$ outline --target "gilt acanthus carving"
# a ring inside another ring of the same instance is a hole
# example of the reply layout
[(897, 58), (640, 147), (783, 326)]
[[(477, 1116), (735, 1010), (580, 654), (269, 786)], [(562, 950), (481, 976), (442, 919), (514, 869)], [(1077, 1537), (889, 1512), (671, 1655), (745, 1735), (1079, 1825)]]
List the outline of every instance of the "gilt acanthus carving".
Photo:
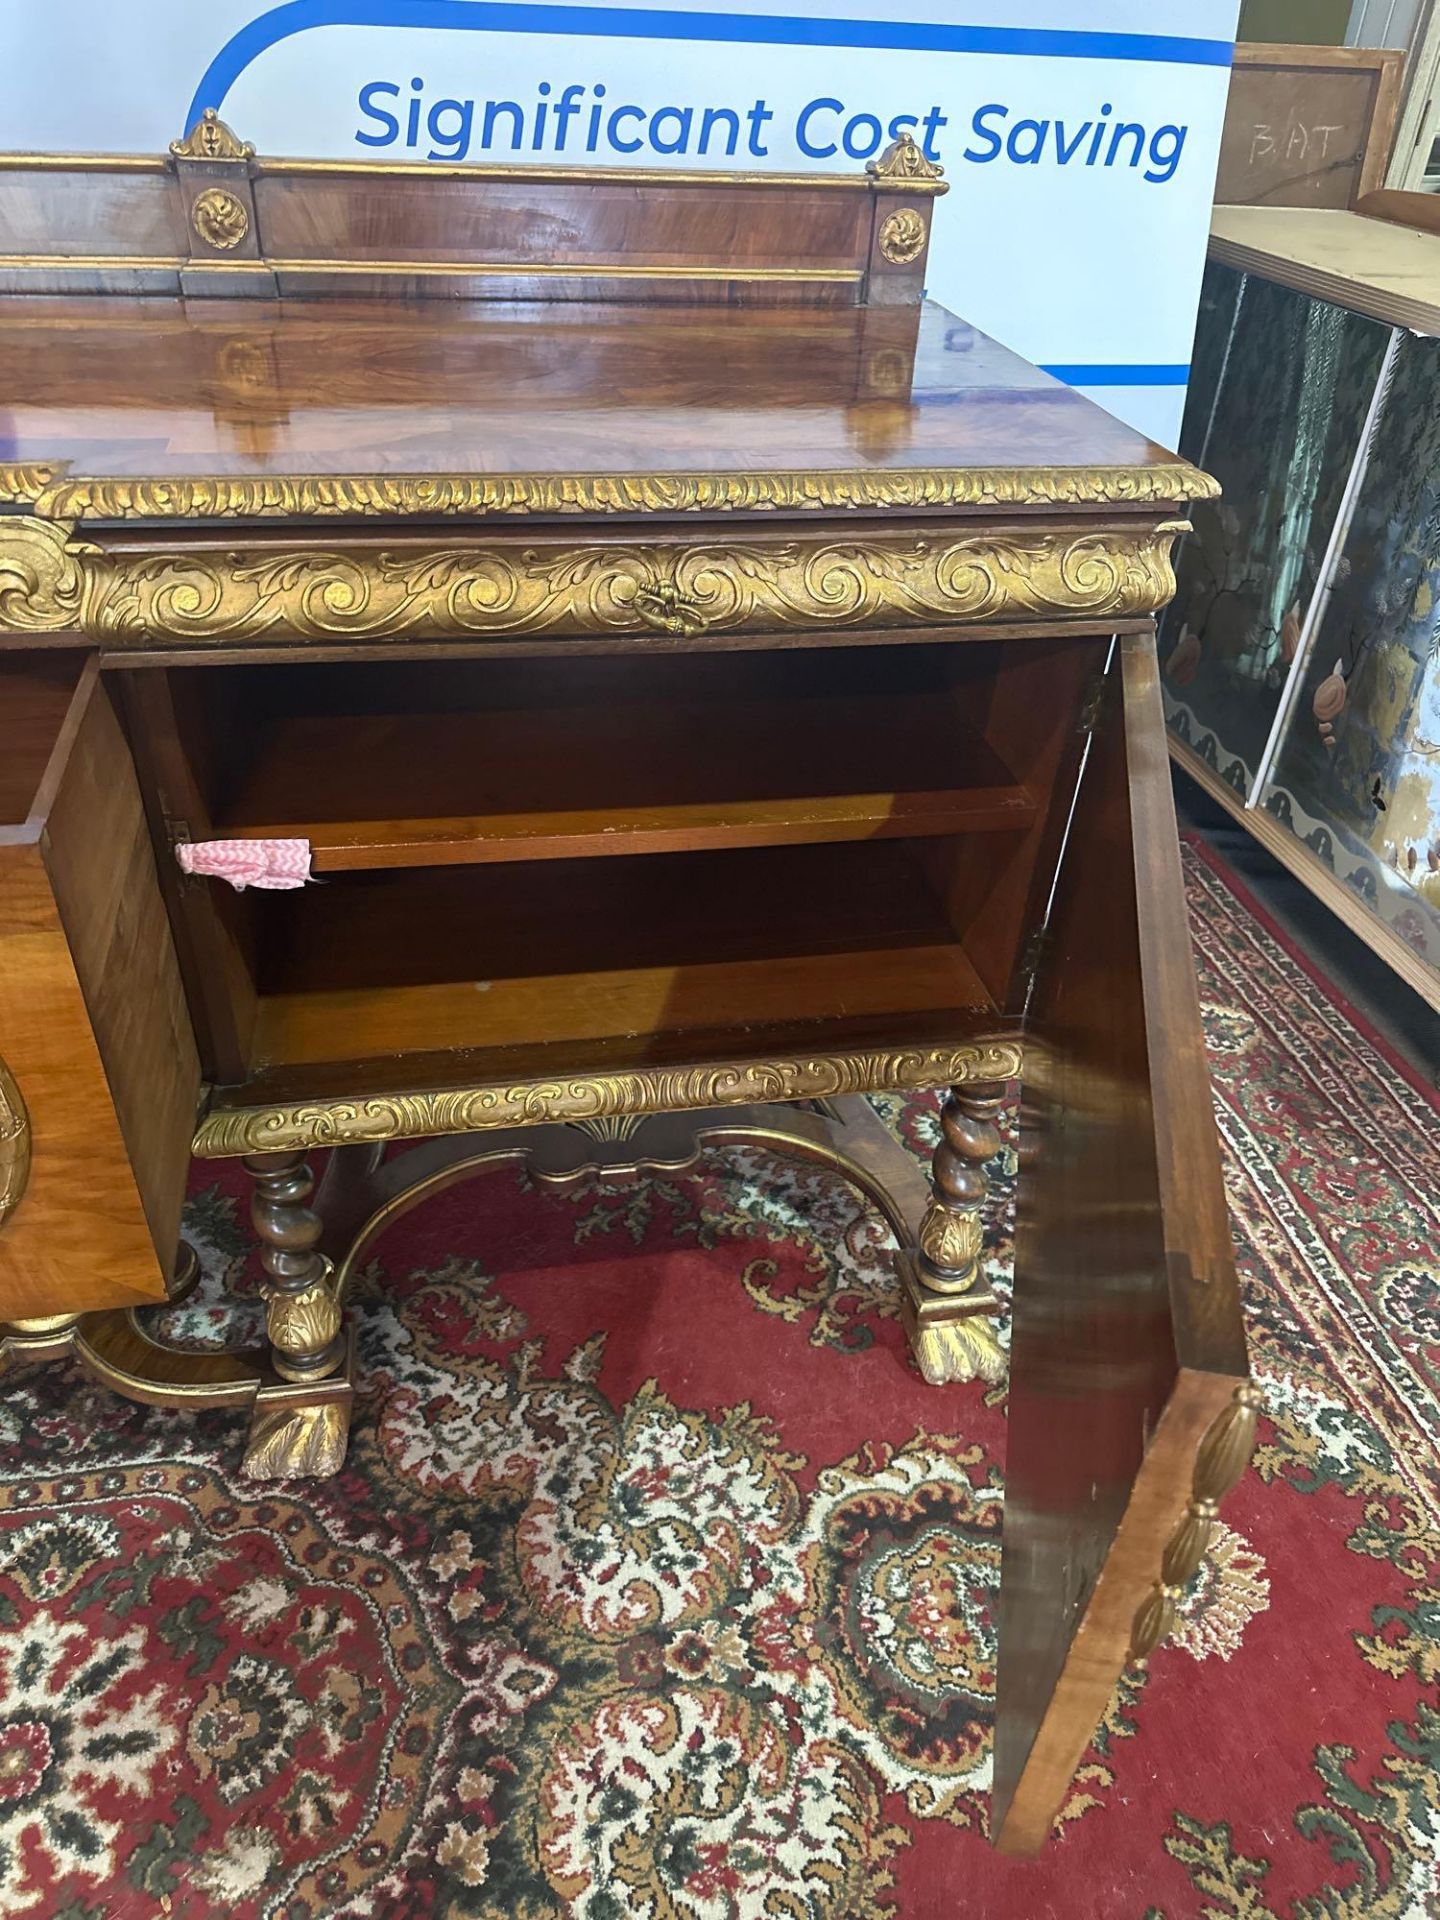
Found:
[(183, 138), (170, 143), (170, 153), (178, 159), (203, 160), (248, 160), (255, 157), (255, 149), (252, 143), (240, 141), (228, 125), (220, 120), (214, 108), (207, 108)]
[(762, 1060), (676, 1069), (640, 1069), (632, 1072), (261, 1107), (217, 1110), (202, 1119), (193, 1143), (197, 1156), (221, 1157), (500, 1128), (525, 1124), (595, 1121), (609, 1116), (825, 1098), (881, 1090), (920, 1090), (975, 1080), (1009, 1080), (1022, 1073), (1022, 1049), (1019, 1039), (984, 1039), (949, 1047)]
[(267, 1334), (272, 1344), (283, 1352), (304, 1355), (319, 1351), (339, 1333), (342, 1321), (341, 1309), (327, 1283), (318, 1282), (295, 1293), (276, 1291), (269, 1297), (266, 1314)]
[(433, 547), (332, 546), (328, 549), (178, 547), (168, 553), (76, 547), (53, 524), (18, 518), (0, 522), (0, 628), (26, 631), (74, 627), (112, 644), (225, 640), (374, 641), (544, 634), (556, 638), (657, 629), (678, 634), (987, 621), (1021, 615), (1118, 617), (1154, 612), (1174, 593), (1169, 547), (1184, 522), (1099, 533), (1061, 529), (874, 533), (861, 538), (679, 544), (455, 544)]
[(877, 182), (910, 185), (927, 182), (938, 182), (943, 178), (944, 167), (931, 161), (910, 133), (902, 131), (881, 156), (867, 163), (866, 172)]
[[(919, 1248), (935, 1270), (963, 1273), (964, 1285), (956, 1291), (967, 1290), (974, 1282), (974, 1268), (983, 1250), (984, 1240), (983, 1220), (979, 1211), (949, 1207), (938, 1201), (932, 1201), (922, 1218), (917, 1237)], [(935, 1287), (934, 1275), (927, 1275), (927, 1282)]]
[(338, 1472), (343, 1464), (348, 1436), (349, 1408), (347, 1400), (332, 1398), (318, 1404), (293, 1406), (282, 1404), (257, 1411), (241, 1469), (246, 1478), (261, 1480), (277, 1478), (326, 1478)]
[(1159, 1578), (1137, 1610), (1132, 1626), (1129, 1657), (1142, 1665), (1173, 1628), (1186, 1587), (1199, 1570), (1209, 1545), (1221, 1502), (1243, 1473), (1252, 1455), (1263, 1397), (1252, 1381), (1238, 1383), (1229, 1402), (1212, 1423), (1200, 1445), (1194, 1465), (1191, 1497), (1165, 1548)]

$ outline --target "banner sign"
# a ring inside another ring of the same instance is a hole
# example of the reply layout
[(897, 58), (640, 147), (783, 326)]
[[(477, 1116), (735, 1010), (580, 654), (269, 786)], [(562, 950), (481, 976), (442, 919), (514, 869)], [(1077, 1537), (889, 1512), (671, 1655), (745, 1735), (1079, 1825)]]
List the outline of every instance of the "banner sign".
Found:
[(1156, 16), (1181, 11), (1125, 0), (1097, 0), (1082, 13), (1058, 0), (966, 5), (923, 0), (860, 0), (742, 0), (703, 11), (597, 0), (283, 0), (82, 0), (67, 7), (63, 34), (43, 8), (6, 0), (8, 58), (0, 84), (5, 147), (53, 151), (159, 152), (210, 106), (263, 154), (434, 162), (858, 171), (904, 129), (945, 166), (952, 192), (938, 205), (927, 289), (935, 299), (1167, 443), (1178, 433), (1239, 0), (1192, 0), (1183, 10), (1185, 35), (1155, 32)]

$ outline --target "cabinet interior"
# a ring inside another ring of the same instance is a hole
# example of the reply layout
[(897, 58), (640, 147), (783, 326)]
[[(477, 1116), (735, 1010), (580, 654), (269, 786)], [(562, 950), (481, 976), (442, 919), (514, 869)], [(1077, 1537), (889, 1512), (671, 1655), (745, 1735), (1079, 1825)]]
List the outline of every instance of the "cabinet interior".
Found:
[[(211, 1081), (278, 1099), (290, 1081), (323, 1091), (326, 1069), (366, 1063), (382, 1085), (404, 1055), (406, 1083), (745, 1057), (762, 1052), (951, 1040), (1014, 1008), (1024, 939), (1039, 909), (1036, 849), (1057, 844), (1078, 756), (1081, 689), (1103, 646), (1022, 640), (449, 660), (135, 668), (120, 673), (132, 743), (154, 797), (153, 830)], [(222, 882), (181, 877), (172, 856), (176, 839), (295, 837), (311, 841), (315, 882), (299, 891), (234, 893)]]

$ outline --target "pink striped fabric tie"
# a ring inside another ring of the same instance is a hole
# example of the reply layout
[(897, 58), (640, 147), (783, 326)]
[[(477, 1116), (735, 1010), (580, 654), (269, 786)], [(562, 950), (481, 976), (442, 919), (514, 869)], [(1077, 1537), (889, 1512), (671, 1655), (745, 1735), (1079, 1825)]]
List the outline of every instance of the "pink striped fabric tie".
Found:
[(311, 877), (311, 848), (308, 840), (292, 838), (178, 842), (173, 849), (178, 863), (185, 873), (223, 879), (238, 891), (251, 887), (270, 890), (301, 888)]

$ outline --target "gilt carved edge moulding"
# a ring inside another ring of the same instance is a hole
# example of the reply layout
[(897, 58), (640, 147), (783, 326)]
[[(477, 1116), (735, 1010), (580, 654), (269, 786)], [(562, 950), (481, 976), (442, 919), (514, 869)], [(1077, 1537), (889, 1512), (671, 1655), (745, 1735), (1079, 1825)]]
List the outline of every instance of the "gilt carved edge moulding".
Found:
[(107, 521), (368, 517), (536, 516), (899, 510), (1001, 507), (1173, 506), (1218, 496), (1218, 484), (1202, 471), (1179, 459), (1143, 468), (1128, 466), (993, 468), (982, 467), (718, 472), (471, 474), (335, 474), (94, 477), (71, 475), (64, 466), (0, 465), (0, 506), (19, 507), (47, 519)]
[(950, 1046), (759, 1059), (716, 1065), (654, 1069), (415, 1092), (237, 1107), (217, 1099), (200, 1121), (192, 1148), (199, 1157), (221, 1157), (497, 1129), (524, 1124), (589, 1121), (610, 1116), (830, 1098), (903, 1086), (915, 1090), (1020, 1078), (1025, 1052), (1019, 1037), (999, 1037)]

